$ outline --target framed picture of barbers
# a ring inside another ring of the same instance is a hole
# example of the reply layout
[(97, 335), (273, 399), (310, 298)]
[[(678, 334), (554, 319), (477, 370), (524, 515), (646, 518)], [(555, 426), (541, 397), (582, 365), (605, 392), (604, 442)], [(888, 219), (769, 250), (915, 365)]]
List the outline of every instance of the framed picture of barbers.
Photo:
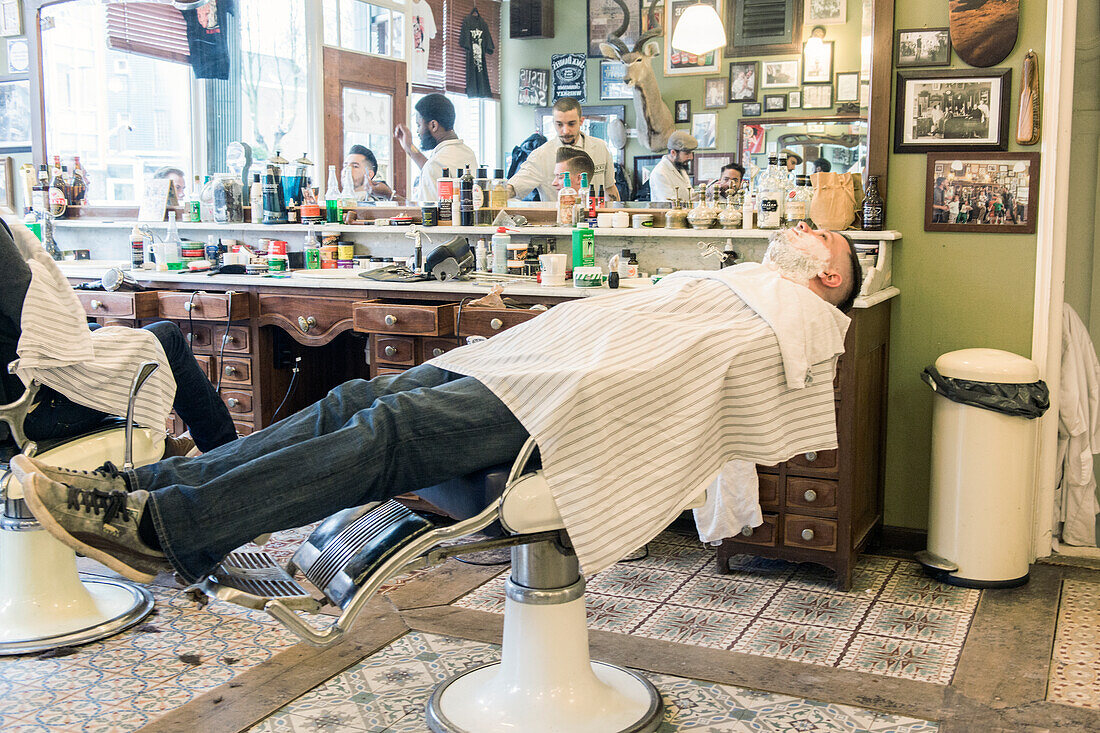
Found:
[(994, 68), (990, 69), (961, 69), (920, 71), (898, 70), (897, 75), (894, 152), (899, 153), (915, 153), (942, 150), (967, 151), (998, 151), (1007, 149), (1011, 77), (1011, 68)]
[(1040, 153), (995, 152), (979, 153), (937, 153), (927, 154), (925, 231), (937, 231), (982, 233), (1034, 233), (1036, 229)]

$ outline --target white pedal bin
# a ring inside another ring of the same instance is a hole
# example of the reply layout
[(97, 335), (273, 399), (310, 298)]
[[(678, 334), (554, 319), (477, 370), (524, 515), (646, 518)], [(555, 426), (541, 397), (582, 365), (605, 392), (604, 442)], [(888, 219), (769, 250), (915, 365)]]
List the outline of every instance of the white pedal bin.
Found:
[[(1029, 569), (1030, 511), (1035, 462), (1037, 421), (952, 401), (937, 392), (934, 397), (932, 436), (928, 552), (918, 553), (918, 560), (941, 581), (955, 585), (980, 588), (1013, 587), (1027, 583)], [(995, 384), (1031, 384), (1039, 381), (1039, 369), (1030, 359), (1008, 352), (981, 347), (945, 353), (934, 363), (942, 377)]]

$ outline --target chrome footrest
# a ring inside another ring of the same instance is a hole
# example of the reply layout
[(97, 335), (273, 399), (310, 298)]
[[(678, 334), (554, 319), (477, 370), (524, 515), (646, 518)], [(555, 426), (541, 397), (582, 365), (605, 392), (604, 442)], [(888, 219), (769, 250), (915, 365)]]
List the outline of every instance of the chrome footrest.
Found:
[(277, 600), (290, 610), (313, 612), (322, 607), (320, 603), (267, 553), (260, 551), (234, 551), (223, 560), (216, 571), (197, 586), (209, 596), (256, 610), (264, 610), (269, 602)]

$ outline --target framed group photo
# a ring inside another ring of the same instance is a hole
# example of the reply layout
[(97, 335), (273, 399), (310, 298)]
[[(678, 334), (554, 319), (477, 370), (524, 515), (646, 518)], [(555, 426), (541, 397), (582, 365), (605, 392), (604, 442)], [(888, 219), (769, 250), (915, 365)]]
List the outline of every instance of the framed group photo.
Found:
[(742, 115), (745, 117), (759, 117), (762, 113), (762, 104), (759, 102), (747, 102), (742, 104)]
[(729, 102), (736, 102), (755, 101), (757, 97), (758, 80), (757, 75), (758, 64), (755, 60), (747, 62), (730, 62), (729, 67)]
[(774, 95), (764, 95), (764, 110), (767, 112), (782, 112), (787, 110), (787, 95), (783, 94), (778, 94)]
[(805, 20), (807, 26), (820, 25), (845, 24), (847, 20), (846, 8), (847, 4), (846, 0), (805, 0)]
[(900, 68), (905, 67), (948, 66), (951, 60), (951, 48), (949, 28), (926, 28), (922, 29), (898, 29), (896, 41), (896, 66)]
[(997, 151), (1007, 148), (1011, 68), (996, 69), (966, 69), (935, 71), (897, 71), (897, 86), (894, 152), (899, 153), (931, 152), (941, 150)]
[(937, 152), (927, 154), (925, 231), (1000, 233), (1035, 233), (1036, 227), (1040, 157), (1039, 153), (1022, 153), (1010, 152), (963, 154), (958, 153), (944, 154)]

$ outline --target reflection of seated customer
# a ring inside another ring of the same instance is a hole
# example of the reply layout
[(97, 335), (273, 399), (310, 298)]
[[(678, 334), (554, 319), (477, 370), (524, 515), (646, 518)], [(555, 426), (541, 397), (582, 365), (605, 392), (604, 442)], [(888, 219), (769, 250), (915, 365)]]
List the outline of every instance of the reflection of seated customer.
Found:
[(555, 191), (560, 192), (564, 185), (564, 175), (569, 172), (571, 186), (579, 189), (579, 182), (582, 174), (587, 174), (590, 181), (594, 174), (595, 166), (591, 157), (585, 151), (574, 148), (564, 147), (557, 149), (552, 186)]
[(350, 173), (352, 188), (357, 200), (361, 201), (376, 200), (388, 200), (392, 198), (393, 192), (391, 188), (385, 181), (376, 178), (378, 165), (376, 157), (370, 149), (362, 145), (357, 144), (350, 148), (344, 162), (344, 166)]
[[(20, 223), (0, 225), (0, 404), (12, 403), (24, 392), (24, 383), (34, 379), (43, 385), (23, 428), (29, 439), (37, 441), (62, 438), (80, 434), (101, 422), (107, 414), (126, 415), (127, 391), (140, 363), (151, 360), (161, 364), (143, 391), (135, 414), (139, 424), (162, 429), (172, 408), (188, 426), (195, 444), (204, 452), (236, 439), (236, 432), (229, 412), (195, 360), (179, 328), (170, 322), (155, 323), (142, 329), (110, 327), (89, 331), (82, 306), (70, 286), (33, 234)], [(185, 452), (189, 445), (172, 441), (165, 450)], [(9, 374), (7, 366), (14, 361), (16, 374)]]
[[(853, 244), (840, 234), (802, 225), (775, 234), (762, 264), (746, 263), (719, 270), (674, 273), (650, 289), (634, 289), (566, 303), (486, 341), (458, 348), (401, 374), (347, 382), (307, 409), (201, 457), (172, 459), (129, 471), (70, 472), (21, 455), (11, 461), (32, 512), (53, 536), (134, 579), (148, 581), (171, 564), (188, 583), (207, 575), (227, 553), (263, 532), (300, 526), (347, 508), (417, 490), (513, 460), (529, 437), (538, 442), (545, 478), (585, 574), (598, 572), (656, 535), (734, 459), (773, 464), (803, 452), (836, 448), (836, 419), (832, 383), (849, 320), (843, 313), (854, 301), (862, 275)], [(630, 403), (630, 419), (605, 419)], [(95, 501), (103, 513), (81, 512), (84, 501)], [(692, 338), (683, 338), (684, 318), (691, 320)]]
[(153, 173), (153, 180), (163, 179), (167, 179), (171, 180), (178, 200), (182, 200), (186, 194), (186, 188), (185, 175), (182, 170), (176, 167), (164, 166)]
[(826, 158), (817, 158), (812, 163), (815, 173), (820, 172), (831, 172), (832, 165)]

